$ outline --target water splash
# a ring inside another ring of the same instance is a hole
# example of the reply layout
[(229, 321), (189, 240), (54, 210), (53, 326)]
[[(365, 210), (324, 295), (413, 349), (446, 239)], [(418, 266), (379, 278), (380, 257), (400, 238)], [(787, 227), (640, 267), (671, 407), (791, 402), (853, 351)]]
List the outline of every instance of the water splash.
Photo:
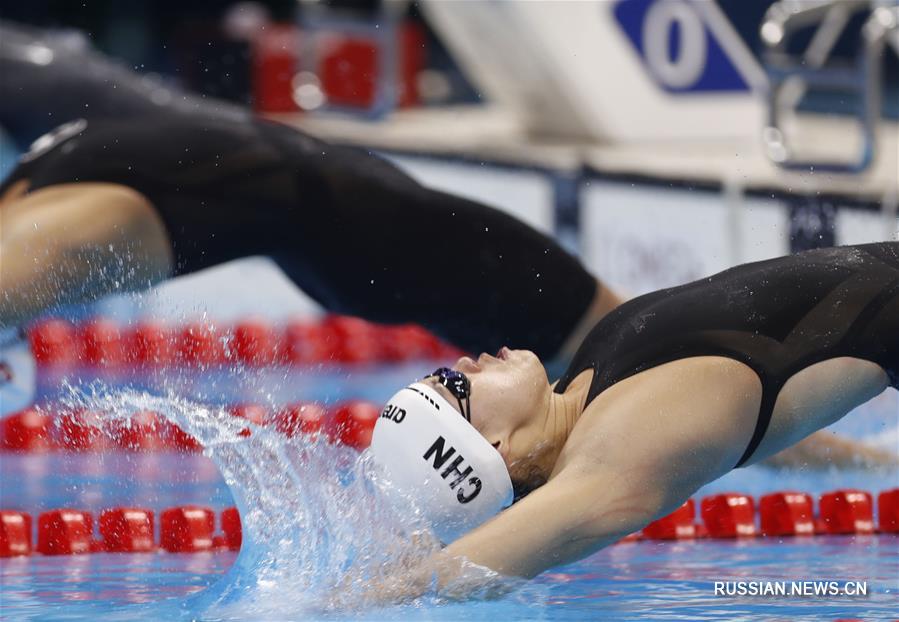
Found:
[[(216, 463), (233, 495), (241, 515), (244, 545), (233, 567), (219, 583), (179, 604), (181, 617), (224, 620), (251, 619), (299, 619), (337, 611), (358, 613), (370, 606), (373, 594), (370, 586), (384, 583), (422, 562), (441, 548), (410, 499), (387, 493), (390, 484), (367, 454), (327, 442), (324, 436), (288, 438), (272, 430), (252, 424), (219, 408), (200, 405), (176, 396), (161, 397), (134, 390), (111, 390), (98, 383), (78, 389), (70, 387), (62, 403), (67, 407), (100, 413), (104, 418), (127, 426), (133, 413), (150, 410), (164, 416), (200, 441), (206, 454)], [(489, 597), (512, 590), (517, 584), (470, 563), (460, 579), (468, 586), (481, 586), (474, 596)], [(431, 592), (416, 600), (416, 605), (441, 603), (443, 596)], [(240, 435), (249, 427), (251, 435)]]

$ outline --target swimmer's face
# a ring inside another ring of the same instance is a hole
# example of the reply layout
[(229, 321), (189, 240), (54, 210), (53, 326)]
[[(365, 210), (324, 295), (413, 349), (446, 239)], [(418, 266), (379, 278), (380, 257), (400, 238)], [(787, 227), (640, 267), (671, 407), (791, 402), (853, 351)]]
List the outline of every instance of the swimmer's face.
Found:
[[(508, 467), (513, 480), (526, 478), (526, 474), (517, 472), (527, 470), (530, 458), (543, 440), (543, 421), (548, 410), (551, 390), (545, 370), (537, 356), (528, 350), (513, 350), (504, 347), (494, 356), (484, 353), (476, 359), (461, 357), (453, 367), (467, 376), (471, 384), (470, 408), (472, 425), (499, 451)], [(428, 379), (430, 383), (457, 409), (456, 399), (434, 379)]]

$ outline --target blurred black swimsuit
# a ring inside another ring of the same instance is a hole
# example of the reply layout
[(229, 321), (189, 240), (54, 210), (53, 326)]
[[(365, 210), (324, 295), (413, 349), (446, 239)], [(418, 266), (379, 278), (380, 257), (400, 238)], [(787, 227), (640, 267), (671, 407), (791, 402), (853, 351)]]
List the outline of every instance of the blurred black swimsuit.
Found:
[(554, 241), (504, 213), (468, 200), (424, 188), (386, 161), (358, 150), (330, 145), (283, 125), (245, 117), (169, 113), (138, 117), (125, 121), (75, 121), (38, 140), (0, 189), (4, 191), (18, 179), (29, 179), (31, 190), (71, 182), (107, 182), (125, 185), (142, 193), (155, 208), (166, 227), (176, 258), (176, 275), (251, 255), (269, 255), (301, 289), (331, 310), (385, 322), (418, 322), (467, 350), (494, 350), (505, 344), (527, 346), (546, 358), (555, 354), (586, 311), (596, 291), (596, 280)]
[(738, 266), (702, 280), (638, 297), (615, 309), (595, 327), (583, 343), (555, 390), (562, 393), (576, 376), (590, 368), (595, 373), (586, 403), (619, 381), (664, 363), (696, 356), (723, 356), (741, 361), (757, 372), (762, 384), (761, 407), (754, 434), (737, 466), (747, 462), (765, 435), (779, 391), (792, 375), (818, 362), (845, 356), (873, 361), (885, 369), (893, 387), (899, 388), (899, 241), (815, 250), (792, 256)]

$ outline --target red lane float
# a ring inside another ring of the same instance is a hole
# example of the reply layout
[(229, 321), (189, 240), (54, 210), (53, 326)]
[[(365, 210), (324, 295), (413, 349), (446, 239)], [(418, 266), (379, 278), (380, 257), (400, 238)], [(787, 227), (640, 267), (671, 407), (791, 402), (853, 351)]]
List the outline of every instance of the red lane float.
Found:
[(161, 368), (169, 366), (177, 361), (177, 352), (174, 334), (162, 323), (151, 321), (142, 321), (133, 328), (125, 338), (127, 354), (126, 360), (130, 363), (139, 367)]
[(403, 361), (417, 359), (458, 357), (461, 353), (418, 325), (382, 326), (355, 317), (331, 315), (319, 321), (291, 320), (280, 331), (264, 319), (249, 318), (239, 322), (229, 331), (220, 330), (206, 322), (189, 323), (175, 331), (156, 321), (145, 320), (125, 331), (107, 318), (94, 318), (76, 327), (67, 321), (52, 319), (34, 324), (28, 331), (32, 349), (39, 364), (46, 366), (69, 366), (78, 362), (89, 365), (111, 367), (127, 365), (139, 368), (163, 368), (176, 363), (204, 367), (231, 362), (253, 367), (275, 364), (319, 364), (333, 362), (346, 364)]
[(242, 542), (242, 527), (240, 517), (237, 508), (231, 507), (222, 511), (221, 518), (221, 526), (224, 537), (224, 545), (231, 550), (240, 550)]
[(288, 406), (278, 411), (273, 418), (273, 422), (276, 429), (287, 437), (292, 437), (303, 434), (312, 435), (319, 434), (326, 422), (326, 411), (322, 405), (315, 403), (296, 403)]
[(390, 361), (397, 361), (434, 358), (439, 358), (443, 356), (446, 348), (432, 333), (417, 325), (402, 325), (393, 327), (385, 327), (384, 331), (382, 348), (386, 359)]
[(6, 450), (35, 452), (49, 450), (55, 448), (53, 437), (53, 418), (48, 415), (33, 408), (29, 408), (4, 418), (2, 424), (2, 447)]
[(229, 411), (233, 416), (244, 419), (256, 425), (261, 426), (265, 425), (268, 419), (268, 411), (264, 406), (257, 404), (241, 404), (231, 408)]
[(162, 512), (160, 522), (161, 547), (170, 552), (194, 552), (207, 551), (213, 549), (214, 513), (210, 508), (196, 506), (186, 506), (166, 509)]
[(93, 451), (102, 451), (109, 448), (112, 443), (112, 439), (106, 432), (102, 415), (93, 411), (80, 410), (64, 414), (60, 420), (59, 429), (61, 446), (69, 450), (82, 452)]
[(642, 533), (645, 538), (656, 540), (691, 539), (697, 537), (697, 532), (694, 520), (696, 514), (695, 501), (691, 498), (672, 513), (653, 522), (643, 528)]
[(197, 453), (202, 452), (203, 448), (198, 440), (178, 426), (170, 422), (166, 421), (162, 431), (162, 436), (167, 448), (177, 451), (189, 453)]
[(182, 328), (178, 341), (178, 352), (179, 360), (184, 364), (199, 367), (206, 367), (221, 364), (225, 359), (225, 350), (223, 337), (215, 327), (206, 323), (191, 323)]
[[(231, 408), (229, 411), (233, 416), (244, 419), (258, 426), (265, 426), (268, 420), (268, 412), (266, 408), (257, 404), (243, 404)], [(250, 428), (244, 428), (238, 433), (242, 436), (250, 436), (251, 432)]]
[(248, 366), (258, 367), (272, 364), (276, 360), (279, 347), (278, 338), (274, 329), (267, 321), (260, 319), (247, 319), (237, 324), (234, 329), (231, 344), (231, 354), (233, 359)]
[(140, 452), (174, 451), (189, 453), (196, 453), (202, 451), (202, 446), (197, 440), (175, 424), (152, 411), (142, 411), (131, 416), (129, 420), (107, 424), (104, 427), (114, 446), (122, 450)]
[[(111, 508), (100, 513), (99, 530), (103, 540), (93, 540), (93, 518), (89, 512), (67, 509), (51, 510), (40, 515), (38, 523), (38, 545), (32, 549), (32, 519), (28, 513), (0, 509), (0, 557), (26, 556), (36, 552), (47, 555), (81, 554), (94, 552), (127, 553), (154, 552), (158, 550), (154, 540), (154, 511), (142, 508)], [(202, 552), (217, 549), (240, 550), (242, 537), (240, 517), (235, 507), (224, 509), (221, 514), (222, 535), (213, 536), (214, 515), (210, 509), (194, 506), (171, 508), (163, 512), (160, 528), (162, 550), (173, 552)]]
[(783, 536), (814, 535), (815, 529), (812, 497), (805, 493), (789, 491), (771, 493), (760, 498), (759, 508), (761, 531), (762, 535), (776, 537)]
[(65, 366), (73, 363), (78, 358), (78, 350), (75, 327), (69, 322), (57, 319), (50, 319), (36, 323), (29, 328), (28, 335), (32, 351), (38, 364), (49, 366)]
[(26, 556), (32, 553), (32, 523), (30, 514), (22, 512), (5, 510), (0, 512), (0, 557)]
[(872, 495), (868, 492), (850, 489), (834, 491), (821, 495), (819, 502), (820, 525), (823, 532), (829, 534), (864, 534), (873, 533), (874, 529)]
[(78, 332), (81, 359), (83, 363), (94, 366), (113, 367), (122, 364), (124, 353), (121, 334), (117, 325), (108, 319), (94, 318), (80, 325)]
[(890, 533), (899, 533), (899, 488), (881, 492), (878, 496), (877, 502), (879, 521), (879, 528), (881, 532)]
[[(92, 539), (93, 519), (89, 512), (59, 508), (39, 515), (37, 547), (32, 548), (31, 516), (25, 512), (0, 509), (0, 557), (28, 555), (34, 552), (51, 555), (97, 552), (151, 552), (156, 550), (153, 538), (153, 511), (141, 508), (113, 508), (101, 512), (99, 526), (102, 542)], [(226, 549), (239, 551), (242, 541), (241, 519), (236, 508), (227, 508), (220, 513), (222, 535), (213, 535), (215, 516), (211, 509), (197, 506), (185, 506), (165, 509), (160, 520), (161, 549), (172, 552), (200, 552)], [(759, 504), (760, 513), (768, 512), (768, 518), (763, 520), (762, 534), (769, 536), (815, 533), (806, 527), (797, 530), (796, 524), (809, 524), (811, 497), (805, 493), (779, 492), (762, 497)], [(644, 530), (623, 538), (618, 542), (630, 542), (646, 538), (658, 540), (687, 539), (697, 537), (704, 526), (694, 524), (695, 502), (691, 499), (673, 513), (647, 526)], [(825, 517), (827, 503), (864, 506), (864, 498), (872, 496), (862, 491), (835, 491), (821, 497), (832, 496), (833, 500), (825, 502)], [(878, 498), (879, 512), (888, 519), (896, 509), (891, 505), (899, 489), (881, 492)], [(725, 502), (716, 495), (706, 499), (708, 508)], [(749, 497), (730, 492), (729, 497)]]
[(333, 344), (336, 340), (331, 329), (316, 323), (306, 321), (294, 320), (286, 325), (278, 357), (280, 362), (289, 365), (313, 365), (327, 363), (331, 358)]
[(156, 413), (149, 411), (141, 411), (131, 416), (128, 421), (116, 424), (112, 433), (112, 439), (119, 448), (131, 451), (151, 452), (166, 449), (167, 445), (162, 435), (167, 423)]
[(738, 493), (726, 493), (706, 497), (701, 502), (700, 512), (709, 537), (716, 538), (752, 537), (756, 535), (754, 499), (750, 496)]
[(383, 350), (379, 332), (374, 325), (362, 319), (344, 316), (328, 316), (321, 324), (326, 329), (330, 329), (335, 340), (332, 349), (335, 360), (340, 363), (372, 363), (383, 360)]
[(96, 549), (92, 539), (93, 527), (93, 518), (89, 512), (70, 509), (59, 509), (42, 513), (38, 519), (38, 528), (37, 551), (46, 555), (64, 555), (89, 553)]
[(154, 539), (154, 515), (152, 511), (140, 508), (115, 508), (101, 512), (99, 523), (99, 529), (107, 552), (150, 552), (156, 549)]
[(372, 403), (363, 401), (350, 401), (340, 405), (334, 410), (333, 419), (333, 435), (339, 442), (360, 450), (366, 448), (370, 445), (375, 424), (380, 414), (380, 409)]

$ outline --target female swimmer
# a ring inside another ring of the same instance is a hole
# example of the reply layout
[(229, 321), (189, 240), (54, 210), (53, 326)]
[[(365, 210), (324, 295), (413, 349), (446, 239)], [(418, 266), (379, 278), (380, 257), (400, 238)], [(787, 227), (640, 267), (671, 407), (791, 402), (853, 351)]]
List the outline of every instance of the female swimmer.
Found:
[[(535, 353), (503, 348), (494, 356), (467, 357), (396, 394), (377, 423), (371, 449), (397, 487), (415, 496), (443, 540), (452, 543), (427, 563), (378, 588), (380, 598), (402, 598), (428, 590), (434, 576), (445, 586), (461, 575), (465, 559), (505, 575), (531, 577), (551, 567), (577, 560), (622, 538), (677, 508), (696, 490), (733, 469), (760, 462), (834, 422), (890, 387), (899, 388), (899, 241), (819, 250), (736, 267), (700, 281), (638, 297), (613, 310), (591, 330), (560, 381), (551, 385)], [(477, 526), (511, 500), (513, 486), (519, 502)]]

